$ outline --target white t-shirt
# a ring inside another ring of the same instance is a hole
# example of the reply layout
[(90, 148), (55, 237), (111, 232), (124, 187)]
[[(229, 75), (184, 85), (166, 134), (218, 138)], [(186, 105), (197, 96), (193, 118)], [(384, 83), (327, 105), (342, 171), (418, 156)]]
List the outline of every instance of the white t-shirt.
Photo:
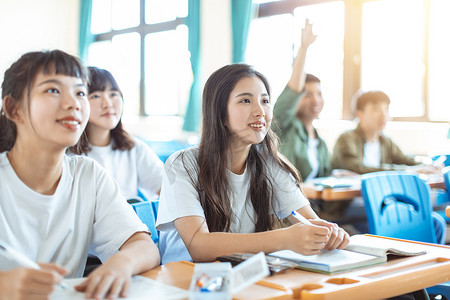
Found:
[[(192, 147), (175, 153), (166, 161), (156, 226), (160, 233), (159, 245), (163, 264), (173, 261), (185, 260), (193, 261), (174, 225), (175, 219), (187, 216), (200, 216), (205, 218), (204, 212), (200, 204), (198, 194), (183, 164), (183, 160), (197, 181), (195, 170), (198, 153), (198, 147)], [(292, 175), (277, 165), (274, 160), (269, 158), (265, 160), (268, 167), (268, 176), (272, 179), (274, 190), (273, 211), (280, 219), (285, 218), (294, 210), (298, 209), (309, 203), (297, 185)], [(235, 233), (253, 233), (255, 229), (256, 216), (251, 201), (247, 198), (250, 176), (246, 169), (242, 175), (237, 175), (228, 170), (228, 174), (232, 191), (230, 195), (231, 205), (234, 215), (231, 223), (230, 232)]]
[[(0, 239), (32, 260), (45, 263), (53, 262), (69, 270), (67, 277), (82, 277), (89, 249), (104, 262), (120, 248), (127, 239), (137, 232), (148, 232), (147, 228), (140, 220), (120, 192), (119, 187), (103, 168), (97, 164), (94, 160), (79, 156), (64, 157), (61, 179), (53, 195), (42, 195), (32, 190), (21, 181), (15, 172), (5, 153), (0, 153)], [(19, 266), (0, 256), (0, 270), (6, 270)]]
[(116, 180), (120, 187), (122, 193), (128, 199), (137, 196), (138, 190), (149, 200), (157, 198), (157, 194), (161, 187), (162, 177), (164, 170), (164, 164), (147, 144), (138, 139), (134, 139), (135, 143), (134, 147), (127, 151), (117, 150), (112, 150), (112, 144), (102, 147), (91, 145), (92, 150), (85, 155), (95, 160), (107, 170), (112, 177)]
[(375, 142), (365, 142), (364, 146), (363, 165), (369, 167), (380, 167), (381, 161), (381, 152), (379, 140)]
[(308, 138), (308, 151), (307, 149), (308, 160), (312, 170), (311, 171), (305, 180), (306, 181), (310, 180), (316, 177), (318, 173), (319, 169), (319, 165), (318, 152), (317, 147), (320, 141), (316, 138)]

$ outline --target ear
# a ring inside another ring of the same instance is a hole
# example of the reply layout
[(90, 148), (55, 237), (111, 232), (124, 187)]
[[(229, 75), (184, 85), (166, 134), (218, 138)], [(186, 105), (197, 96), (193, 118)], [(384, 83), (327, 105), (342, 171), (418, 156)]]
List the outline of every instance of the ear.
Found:
[(360, 121), (361, 119), (361, 115), (362, 117), (363, 113), (361, 110), (357, 110), (356, 112), (356, 116)]
[(14, 100), (12, 96), (8, 95), (3, 98), (3, 109), (6, 117), (10, 120), (14, 122), (23, 122), (24, 119), (22, 113), (21, 106), (19, 102)]

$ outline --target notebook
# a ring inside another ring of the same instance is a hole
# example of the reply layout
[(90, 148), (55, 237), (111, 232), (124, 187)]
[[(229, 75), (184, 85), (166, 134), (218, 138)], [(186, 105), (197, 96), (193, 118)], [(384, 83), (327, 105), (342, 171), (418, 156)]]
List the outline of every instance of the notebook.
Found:
[(427, 252), (414, 247), (412, 244), (406, 244), (399, 241), (385, 239), (364, 235), (355, 235), (350, 238), (350, 243), (344, 250), (322, 251), (316, 255), (306, 256), (289, 250), (285, 250), (274, 252), (268, 255), (289, 260), (295, 262), (298, 268), (326, 274), (332, 274), (345, 271), (369, 266), (386, 262), (388, 255), (405, 256), (413, 256), (425, 254)]

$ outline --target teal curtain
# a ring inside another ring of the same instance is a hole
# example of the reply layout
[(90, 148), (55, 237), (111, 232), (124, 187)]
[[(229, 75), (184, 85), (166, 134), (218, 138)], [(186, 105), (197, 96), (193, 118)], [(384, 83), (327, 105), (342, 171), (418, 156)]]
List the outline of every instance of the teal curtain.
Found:
[(189, 0), (188, 5), (189, 5), (188, 12), (187, 23), (189, 34), (188, 47), (191, 57), (190, 57), (193, 76), (193, 81), (190, 92), (190, 96), (186, 111), (183, 130), (186, 131), (198, 132), (201, 112), (201, 86), (200, 79), (201, 81), (200, 42), (200, 0)]
[(92, 0), (80, 0), (80, 19), (79, 42), (79, 56), (83, 61), (87, 61), (89, 45), (94, 41), (94, 37), (91, 32), (90, 27), (91, 29), (92, 6)]
[(252, 0), (231, 0), (231, 8), (232, 30), (232, 63), (239, 63), (244, 62), (245, 57), (245, 53), (247, 42), (248, 34), (253, 13), (252, 6)]

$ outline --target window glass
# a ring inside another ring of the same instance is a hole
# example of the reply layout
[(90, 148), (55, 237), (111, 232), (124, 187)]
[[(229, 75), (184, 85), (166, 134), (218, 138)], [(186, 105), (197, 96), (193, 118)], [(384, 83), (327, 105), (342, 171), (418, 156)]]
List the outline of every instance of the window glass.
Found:
[(145, 17), (146, 23), (151, 24), (170, 21), (174, 20), (178, 17), (186, 17), (188, 13), (188, 0), (146, 0), (146, 8)]
[(110, 41), (99, 42), (91, 44), (89, 51), (89, 65), (105, 69), (112, 73), (121, 89), (124, 96), (124, 115), (138, 115), (139, 109), (139, 100), (140, 64), (139, 54), (140, 36), (136, 33), (117, 35)]
[(176, 115), (183, 114), (185, 109), (192, 81), (192, 72), (190, 66), (188, 46), (188, 28), (184, 25), (179, 25), (176, 30), (165, 31), (146, 35), (145, 40), (146, 54), (145, 63), (146, 83), (146, 111), (152, 115)]
[(93, 0), (92, 5), (91, 31), (94, 34), (102, 33), (106, 32), (111, 31), (111, 0)]
[(280, 95), (290, 76), (293, 56), (294, 21), (292, 15), (286, 14), (256, 19), (251, 23), (246, 52), (246, 62), (255, 67), (255, 69), (264, 74), (269, 81), (272, 90), (271, 95), (274, 100)]
[(343, 91), (343, 63), (344, 55), (343, 51), (345, 22), (344, 18), (345, 12), (344, 1), (333, 2), (306, 6), (295, 9), (294, 14), (297, 31), (295, 41), (295, 54), (300, 44), (300, 39), (301, 33), (300, 29), (304, 27), (305, 19), (308, 18), (313, 24), (314, 33), (318, 36), (315, 42), (309, 47), (305, 64), (305, 72), (310, 73), (318, 77), (321, 81), (322, 92), (325, 103), (323, 110), (320, 116), (321, 119), (340, 119), (342, 115)]
[(363, 5), (362, 25), (361, 86), (363, 90), (383, 90), (391, 99), (390, 112), (393, 117), (401, 117), (422, 116), (424, 112), (424, 88), (423, 90), (425, 73), (424, 56), (424, 38), (425, 10), (423, 0), (384, 0), (380, 1), (368, 2)]
[(112, 29), (117, 30), (134, 27), (138, 26), (140, 23), (140, 0), (112, 0)]
[(450, 44), (449, 40), (450, 32), (450, 19), (447, 17), (450, 10), (450, 1), (434, 0), (430, 0), (430, 9), (429, 46), (428, 59), (429, 63), (428, 74), (429, 112), (431, 120), (450, 121), (450, 102), (448, 94), (448, 90), (450, 65)]
[(317, 40), (310, 46), (306, 57), (305, 71), (319, 77), (322, 81), (321, 85), (325, 103), (321, 118), (328, 119), (339, 119), (342, 114), (343, 57), (344, 19), (344, 2), (331, 2), (327, 3), (299, 7), (294, 11), (294, 15), (287, 14), (255, 19), (251, 24), (246, 54), (246, 61), (268, 77), (272, 90), (272, 97), (277, 98), (284, 88), (291, 75), (293, 61), (300, 45), (301, 31), (305, 23), (305, 18), (309, 18), (313, 25), (313, 30), (318, 36)]

